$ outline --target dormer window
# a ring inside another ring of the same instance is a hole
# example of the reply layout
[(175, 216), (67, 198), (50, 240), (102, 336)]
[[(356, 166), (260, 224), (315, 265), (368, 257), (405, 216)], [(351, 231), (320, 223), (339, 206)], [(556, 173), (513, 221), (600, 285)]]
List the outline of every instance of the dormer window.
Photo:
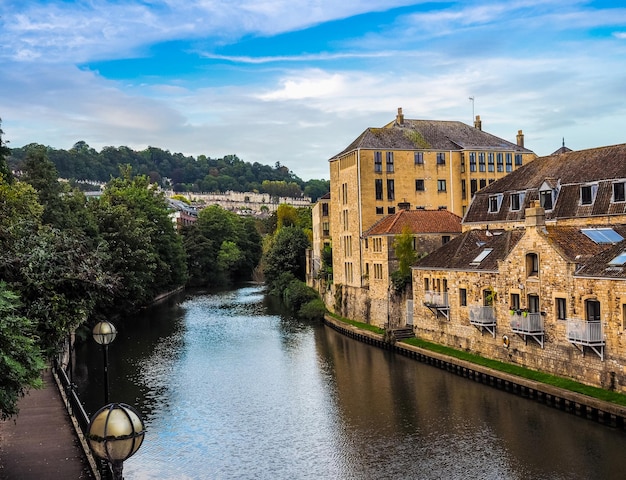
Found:
[(597, 190), (597, 185), (582, 185), (580, 188), (580, 205), (589, 205), (593, 204)]
[(510, 210), (513, 211), (520, 211), (523, 204), (525, 195), (523, 192), (515, 192), (510, 195)]
[(495, 213), (499, 211), (502, 201), (503, 195), (501, 194), (496, 194), (498, 195), (493, 195), (489, 196), (489, 213)]
[(552, 190), (546, 190), (544, 191), (540, 191), (540, 206), (546, 210), (552, 210), (553, 206), (553, 195)]
[(613, 193), (612, 202), (622, 202), (626, 201), (626, 191), (625, 187), (626, 183), (623, 181), (619, 182), (617, 182), (613, 183)]

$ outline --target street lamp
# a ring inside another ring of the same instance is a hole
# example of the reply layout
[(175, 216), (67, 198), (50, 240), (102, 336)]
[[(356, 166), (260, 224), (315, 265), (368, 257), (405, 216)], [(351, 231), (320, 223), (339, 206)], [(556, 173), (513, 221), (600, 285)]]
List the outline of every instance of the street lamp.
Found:
[(113, 342), (117, 335), (117, 331), (114, 325), (108, 321), (105, 320), (97, 323), (94, 327), (92, 333), (94, 340), (103, 347), (104, 363), (103, 372), (104, 370), (104, 390), (105, 404), (108, 404), (109, 400), (108, 362), (108, 345)]
[(111, 464), (113, 472), (113, 480), (122, 480), (123, 461), (132, 456), (140, 447), (143, 441), (145, 433), (145, 425), (136, 410), (129, 405), (121, 403), (112, 403), (103, 407), (91, 417), (88, 433), (88, 442), (94, 454), (98, 457), (107, 461)]

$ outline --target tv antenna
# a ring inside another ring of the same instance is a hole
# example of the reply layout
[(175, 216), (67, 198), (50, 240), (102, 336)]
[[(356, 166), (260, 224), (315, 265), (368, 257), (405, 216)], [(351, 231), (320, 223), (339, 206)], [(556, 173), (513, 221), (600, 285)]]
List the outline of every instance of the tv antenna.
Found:
[(470, 96), (468, 100), (472, 102), (472, 122), (474, 121), (475, 117), (474, 106), (475, 102), (475, 98), (474, 96)]

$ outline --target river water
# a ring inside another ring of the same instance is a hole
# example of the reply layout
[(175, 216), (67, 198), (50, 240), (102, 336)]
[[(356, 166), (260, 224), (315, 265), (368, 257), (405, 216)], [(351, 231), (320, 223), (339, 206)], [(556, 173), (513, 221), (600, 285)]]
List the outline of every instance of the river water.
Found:
[[(551, 408), (356, 341), (319, 324), (297, 321), (268, 304), (261, 287), (249, 286), (230, 291), (179, 296), (143, 313), (124, 326), (109, 349), (111, 401), (129, 403), (140, 412), (148, 429), (141, 449), (124, 464), (124, 479), (525, 479), (626, 479), (626, 433)], [(75, 381), (90, 415), (104, 404), (102, 373), (103, 359), (100, 348), (90, 341), (76, 351)]]

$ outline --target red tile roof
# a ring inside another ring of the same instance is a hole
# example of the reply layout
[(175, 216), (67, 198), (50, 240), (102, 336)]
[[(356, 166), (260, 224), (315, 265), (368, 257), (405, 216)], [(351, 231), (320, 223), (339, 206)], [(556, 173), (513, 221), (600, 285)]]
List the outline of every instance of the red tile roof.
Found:
[(364, 233), (364, 237), (376, 235), (394, 235), (401, 234), (405, 226), (408, 226), (411, 232), (415, 234), (424, 233), (461, 233), (461, 217), (458, 216), (446, 210), (400, 210), (399, 212), (388, 216), (380, 220)]

